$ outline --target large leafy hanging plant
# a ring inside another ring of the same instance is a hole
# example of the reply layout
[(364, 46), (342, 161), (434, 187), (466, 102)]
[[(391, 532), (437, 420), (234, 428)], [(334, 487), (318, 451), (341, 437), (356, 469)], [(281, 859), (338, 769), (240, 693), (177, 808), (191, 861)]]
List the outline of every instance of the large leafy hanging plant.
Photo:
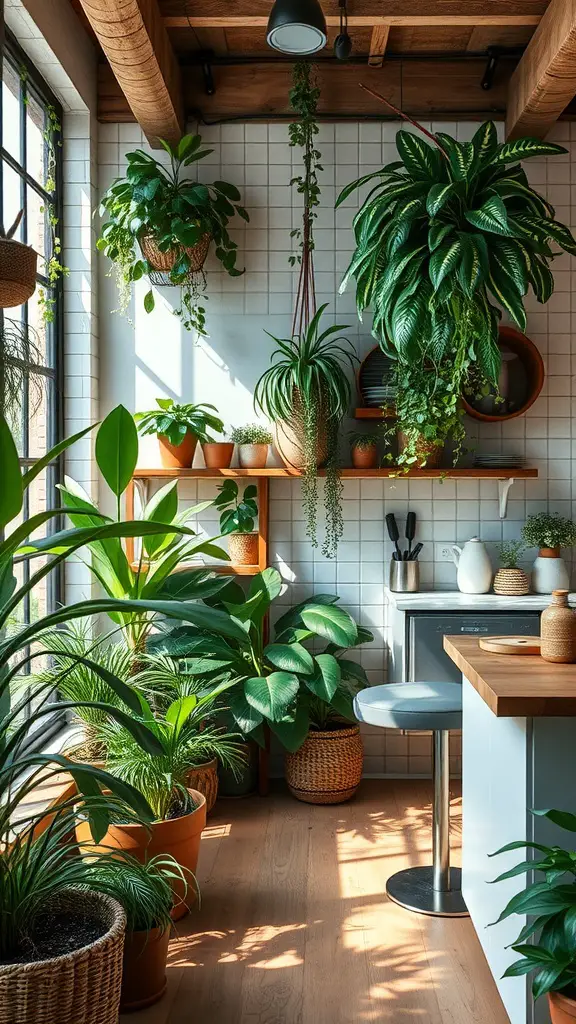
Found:
[[(163, 283), (181, 286), (181, 307), (175, 311), (185, 328), (206, 336), (204, 294), (206, 284), (202, 266), (210, 241), (214, 241), (216, 256), (230, 276), (240, 276), (244, 271), (236, 269), (237, 245), (228, 234), (227, 225), (236, 213), (248, 222), (249, 216), (240, 203), (241, 196), (235, 185), (221, 181), (205, 184), (186, 177), (188, 167), (210, 154), (213, 150), (201, 149), (201, 135), (186, 135), (174, 146), (163, 140), (159, 140), (170, 157), (170, 167), (166, 168), (149, 154), (140, 149), (126, 154), (128, 165), (125, 177), (116, 179), (102, 197), (101, 212), (109, 218), (104, 224), (96, 246), (111, 259), (115, 267), (119, 296), (119, 311), (125, 313), (129, 302), (132, 282), (158, 272), (158, 267), (147, 258), (142, 247), (149, 253), (151, 243), (158, 253), (167, 255), (170, 268)], [(145, 311), (152, 312), (155, 302), (153, 292), (149, 289), (144, 298)], [(204, 245), (204, 254), (198, 257), (197, 248)]]
[[(550, 156), (567, 152), (563, 147), (529, 137), (499, 144), (495, 125), (491, 121), (481, 125), (470, 142), (461, 143), (443, 132), (432, 134), (413, 122), (430, 139), (430, 143), (405, 130), (395, 136), (400, 159), (346, 186), (336, 202), (339, 207), (354, 190), (372, 179), (375, 183), (354, 220), (356, 248), (340, 288), (341, 292), (354, 277), (359, 319), (370, 306), (373, 312), (373, 333), (384, 351), (397, 360), (400, 426), (409, 439), (401, 461), (416, 463), (423, 436), (441, 444), (458, 426), (457, 400), (472, 365), (488, 381), (496, 386), (500, 367), (498, 329), (502, 308), (523, 331), (527, 327), (523, 299), (531, 287), (539, 302), (547, 303), (555, 286), (549, 265), (555, 255), (553, 244), (576, 255), (576, 242), (568, 228), (556, 221), (554, 208), (530, 186), (520, 163), (524, 158)], [(425, 405), (408, 401), (415, 367), (428, 369), (434, 377)]]

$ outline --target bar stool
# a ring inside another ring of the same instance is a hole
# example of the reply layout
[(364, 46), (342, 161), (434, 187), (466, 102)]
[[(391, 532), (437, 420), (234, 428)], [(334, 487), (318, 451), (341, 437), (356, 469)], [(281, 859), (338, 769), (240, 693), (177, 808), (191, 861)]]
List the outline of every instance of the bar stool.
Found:
[(354, 707), (359, 722), (386, 728), (433, 731), (433, 865), (409, 868), (392, 875), (387, 882), (386, 891), (390, 899), (409, 910), (436, 916), (467, 916), (468, 912), (461, 891), (461, 869), (450, 867), (449, 830), (449, 730), (462, 728), (462, 689), (459, 684), (447, 682), (417, 682), (412, 683), (380, 685), (362, 690), (355, 696)]

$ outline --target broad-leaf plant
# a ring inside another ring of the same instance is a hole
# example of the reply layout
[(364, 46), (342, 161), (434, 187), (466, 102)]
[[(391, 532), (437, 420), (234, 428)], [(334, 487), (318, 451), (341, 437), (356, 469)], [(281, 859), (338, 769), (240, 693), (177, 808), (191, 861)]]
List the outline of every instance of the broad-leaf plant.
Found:
[(436, 446), (455, 433), (458, 448), (464, 434), (459, 422), (459, 398), (471, 366), (489, 383), (497, 386), (500, 364), (498, 333), (502, 310), (524, 331), (527, 325), (523, 299), (531, 288), (540, 303), (548, 302), (555, 284), (549, 266), (559, 249), (575, 255), (576, 242), (569, 229), (555, 219), (555, 210), (529, 183), (520, 161), (566, 153), (564, 147), (532, 138), (522, 138), (499, 145), (495, 123), (481, 124), (471, 141), (463, 143), (442, 132), (431, 133), (419, 126), (430, 142), (401, 129), (396, 137), (399, 159), (343, 188), (336, 205), (341, 205), (355, 189), (372, 182), (372, 187), (354, 219), (355, 251), (341, 285), (342, 292), (352, 277), (356, 282), (356, 301), (360, 320), (369, 307), (373, 313), (373, 333), (385, 353), (396, 361), (399, 425), (409, 441), (400, 461), (409, 466), (416, 462), (424, 444)]
[[(287, 750), (297, 751), (312, 728), (324, 728), (332, 721), (354, 721), (353, 696), (357, 689), (368, 684), (365, 673), (359, 664), (347, 657), (347, 650), (371, 641), (373, 637), (369, 631), (357, 625), (349, 613), (337, 606), (338, 596), (318, 594), (295, 606), (279, 617), (272, 628), (273, 638), (269, 643), (266, 639), (265, 616), (281, 592), (282, 580), (276, 569), (268, 568), (254, 577), (246, 594), (234, 580), (216, 597), (210, 599), (205, 626), (180, 626), (149, 638), (148, 649), (181, 660), (186, 671), (217, 683), (222, 677), (232, 682), (225, 695), (225, 701), (239, 730), (245, 735), (261, 740), (263, 722), (267, 723)], [(316, 642), (313, 651), (304, 646), (309, 641)]]
[[(201, 135), (185, 135), (175, 146), (163, 140), (158, 140), (171, 158), (169, 168), (141, 149), (125, 154), (128, 165), (125, 177), (116, 179), (106, 191), (101, 202), (101, 215), (107, 217), (96, 245), (114, 264), (119, 293), (119, 310), (125, 313), (130, 299), (131, 285), (155, 270), (140, 250), (140, 240), (151, 234), (160, 253), (170, 253), (174, 263), (168, 275), (168, 283), (181, 287), (181, 307), (175, 311), (186, 329), (206, 335), (205, 308), (202, 304), (202, 293), (205, 283), (203, 272), (196, 271), (189, 251), (207, 235), (214, 243), (216, 257), (230, 276), (239, 276), (244, 272), (236, 268), (237, 245), (228, 233), (228, 222), (237, 214), (248, 222), (248, 212), (240, 205), (241, 195), (235, 185), (222, 181), (206, 184), (190, 178), (188, 169), (214, 151), (202, 148)], [(154, 295), (151, 289), (144, 296), (144, 307), (147, 313), (154, 309)]]

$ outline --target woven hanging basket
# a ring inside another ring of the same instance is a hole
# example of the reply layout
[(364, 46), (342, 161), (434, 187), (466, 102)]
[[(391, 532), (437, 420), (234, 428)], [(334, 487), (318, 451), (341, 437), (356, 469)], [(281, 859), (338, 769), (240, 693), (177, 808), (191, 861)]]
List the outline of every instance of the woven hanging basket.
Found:
[(218, 795), (218, 763), (216, 757), (210, 761), (200, 765), (190, 770), (187, 779), (187, 787), (202, 793), (206, 800), (206, 809), (207, 815), (213, 809)]
[(87, 891), (80, 893), (69, 890), (50, 901), (50, 911), (95, 915), (106, 927), (106, 933), (91, 944), (73, 952), (48, 960), (0, 967), (0, 1024), (117, 1024), (121, 989), (123, 949), (126, 918), (122, 907), (110, 897), (94, 892)]
[(20, 242), (7, 238), (0, 238), (0, 308), (8, 308), (20, 306), (30, 299), (36, 288), (37, 261), (38, 257), (34, 249)]
[[(143, 235), (139, 240), (140, 247), (143, 255), (152, 269), (149, 276), (152, 283), (162, 286), (174, 286), (174, 282), (170, 278), (170, 273), (179, 256), (179, 251), (173, 248), (163, 251), (159, 249), (155, 237), (151, 232)], [(188, 278), (201, 271), (206, 260), (211, 239), (209, 234), (205, 233), (193, 247), (183, 247), (183, 251), (188, 255), (191, 264)]]
[(301, 801), (314, 804), (334, 804), (346, 801), (354, 795), (361, 780), (363, 765), (363, 748), (358, 725), (326, 731), (310, 731), (302, 747), (295, 753), (287, 753), (285, 760), (286, 780), (291, 793)]

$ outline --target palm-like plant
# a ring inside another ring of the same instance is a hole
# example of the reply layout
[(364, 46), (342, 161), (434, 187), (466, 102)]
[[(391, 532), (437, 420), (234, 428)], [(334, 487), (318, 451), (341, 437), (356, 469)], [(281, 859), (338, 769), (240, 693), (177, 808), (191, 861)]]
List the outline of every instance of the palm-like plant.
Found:
[(198, 892), (195, 876), (185, 869), (170, 855), (163, 854), (150, 858), (143, 863), (123, 852), (120, 860), (117, 854), (109, 858), (97, 855), (94, 861), (92, 850), (90, 858), (83, 858), (84, 872), (84, 883), (89, 889), (103, 893), (117, 900), (126, 912), (126, 932), (150, 931), (154, 928), (170, 929), (172, 925), (171, 912), (174, 905), (175, 884), (182, 895), (177, 898), (185, 902), (190, 885)]
[[(337, 207), (358, 187), (371, 180), (375, 184), (354, 220), (356, 248), (341, 286), (342, 292), (352, 276), (355, 280), (359, 318), (371, 306), (373, 311), (373, 332), (385, 352), (407, 366), (427, 366), (432, 374), (446, 365), (455, 367), (448, 380), (449, 390), (459, 396), (472, 361), (486, 379), (497, 385), (500, 362), (498, 339), (500, 307), (525, 331), (526, 321), (523, 299), (531, 287), (539, 302), (547, 302), (555, 286), (549, 265), (554, 256), (553, 244), (575, 255), (576, 242), (568, 228), (554, 220), (554, 208), (531, 187), (520, 163), (524, 158), (550, 156), (567, 152), (560, 146), (527, 137), (499, 145), (495, 124), (486, 121), (468, 143), (460, 143), (447, 134), (423, 131), (433, 145), (408, 132), (398, 131), (396, 142), (400, 159), (348, 185), (338, 197)], [(415, 438), (424, 421), (410, 417), (400, 425)], [(444, 401), (437, 401), (438, 416), (445, 417)], [(442, 394), (447, 394), (446, 381), (439, 381)], [(406, 388), (400, 367), (399, 386)]]
[(347, 363), (353, 370), (357, 359), (351, 342), (339, 334), (347, 325), (335, 325), (321, 331), (320, 323), (327, 303), (318, 309), (304, 334), (287, 339), (273, 338), (278, 348), (272, 355), (272, 364), (259, 379), (254, 392), (254, 406), (274, 421), (289, 421), (301, 438), (304, 462), (302, 486), (308, 538), (316, 546), (318, 436), (326, 434), (326, 479), (325, 494), (326, 534), (323, 551), (328, 557), (334, 557), (338, 542), (342, 535), (341, 486), (338, 471), (338, 430), (350, 402), (351, 388), (345, 369)]

